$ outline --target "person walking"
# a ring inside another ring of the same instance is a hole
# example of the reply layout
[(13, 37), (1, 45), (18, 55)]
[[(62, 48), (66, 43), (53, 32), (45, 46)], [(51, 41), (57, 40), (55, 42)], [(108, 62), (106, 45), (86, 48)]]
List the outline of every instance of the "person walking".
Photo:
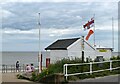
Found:
[(19, 72), (19, 61), (17, 61), (16, 64), (16, 72)]

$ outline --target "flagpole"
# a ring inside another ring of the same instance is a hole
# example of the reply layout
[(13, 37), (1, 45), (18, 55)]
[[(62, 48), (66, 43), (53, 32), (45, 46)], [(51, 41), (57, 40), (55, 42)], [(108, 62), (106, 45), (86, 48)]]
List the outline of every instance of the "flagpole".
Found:
[(114, 18), (112, 16), (112, 47), (114, 51)]
[(39, 33), (39, 52), (38, 56), (39, 66), (39, 73), (41, 73), (41, 55), (40, 42), (40, 29), (41, 25), (40, 20), (40, 13), (38, 13), (39, 15), (38, 23)]
[(93, 28), (94, 32), (94, 39), (93, 37), (94, 41), (94, 48), (95, 46), (95, 13), (94, 15), (94, 30)]

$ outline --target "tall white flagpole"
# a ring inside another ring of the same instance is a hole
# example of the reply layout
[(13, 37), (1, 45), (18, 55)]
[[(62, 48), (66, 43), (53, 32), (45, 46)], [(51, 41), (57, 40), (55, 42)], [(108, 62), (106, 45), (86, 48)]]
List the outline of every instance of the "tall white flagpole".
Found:
[(39, 66), (39, 73), (41, 73), (41, 67), (42, 69), (41, 64), (41, 54), (40, 41), (40, 29), (41, 25), (40, 20), (40, 13), (38, 13), (39, 15), (38, 23), (39, 33), (39, 52), (38, 56)]
[(94, 17), (94, 48), (96, 46), (95, 43), (95, 13), (93, 17)]
[(112, 16), (112, 47), (114, 51), (114, 18)]

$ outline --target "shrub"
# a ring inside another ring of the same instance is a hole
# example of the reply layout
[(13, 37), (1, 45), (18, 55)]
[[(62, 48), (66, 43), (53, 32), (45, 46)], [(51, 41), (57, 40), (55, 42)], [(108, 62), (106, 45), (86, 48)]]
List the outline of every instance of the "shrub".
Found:
[[(35, 75), (37, 74), (33, 73), (32, 76), (31, 80), (36, 81), (40, 80), (40, 79), (49, 75), (51, 75), (55, 73), (63, 73), (63, 65), (65, 64), (69, 64), (82, 63), (82, 60), (80, 58), (76, 58), (71, 60), (69, 58), (67, 59), (63, 59), (59, 61), (58, 61), (54, 64), (50, 64), (48, 68), (49, 69), (44, 69), (42, 72), (42, 73)], [(103, 76), (114, 74), (118, 74), (120, 73), (120, 69), (116, 70), (112, 70), (112, 72), (110, 71), (106, 71), (98, 72), (90, 74), (85, 74), (81, 75), (71, 76), (68, 77), (70, 81), (71, 80), (77, 80), (79, 77), (79, 79), (92, 78)], [(67, 69), (68, 67), (68, 71), (69, 75), (71, 73), (79, 73), (85, 71), (83, 72), (88, 72), (90, 71), (90, 67), (89, 65), (85, 65), (79, 66), (80, 65), (76, 66), (68, 66)], [(103, 64), (102, 63), (100, 64), (93, 64), (93, 71), (98, 70), (104, 69), (108, 69), (110, 65), (110, 64), (111, 63), (107, 62)], [(116, 62), (113, 62), (113, 67), (120, 66), (120, 63)], [(120, 58), (120, 57), (112, 57), (111, 60), (119, 60)]]
[(79, 79), (77, 76), (72, 76), (68, 78), (70, 79), (68, 80), (72, 80), (75, 81)]

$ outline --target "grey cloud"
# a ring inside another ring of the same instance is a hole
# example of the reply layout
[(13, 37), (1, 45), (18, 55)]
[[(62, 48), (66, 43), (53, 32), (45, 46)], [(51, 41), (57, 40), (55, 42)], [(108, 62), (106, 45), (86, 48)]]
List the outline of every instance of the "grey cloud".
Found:
[[(95, 14), (95, 19), (96, 25), (97, 27), (101, 25), (104, 27), (104, 25), (110, 25), (111, 21), (111, 17), (114, 16), (116, 21), (117, 19), (117, 8), (116, 3), (109, 3), (105, 5), (103, 4), (105, 3), (72, 3), (68, 2), (62, 3), (37, 3), (21, 3), (15, 2), (17, 3), (10, 3), (2, 6), (3, 10), (7, 10), (14, 14), (14, 16), (6, 18), (3, 18), (3, 29), (8, 28), (12, 28), (21, 30), (29, 30), (38, 28), (38, 23), (37, 25), (38, 17), (38, 12), (42, 13), (41, 14), (41, 28), (44, 29), (49, 29), (47, 28), (53, 29), (51, 28), (60, 29), (65, 29), (67, 28), (72, 29), (78, 27), (78, 28), (82, 28), (83, 23), (84, 24), (93, 17), (94, 12)], [(33, 37), (32, 35), (19, 35), (13, 34), (15, 35), (8, 35), (2, 40), (5, 40), (3, 44), (4, 48), (4, 50), (7, 50), (7, 46), (9, 46), (9, 49), (12, 48), (14, 51), (15, 47), (20, 47), (21, 51), (22, 49), (23, 48), (19, 46), (16, 44), (26, 45), (26, 47), (29, 47), (28, 49), (29, 51), (30, 46), (32, 47), (32, 50), (38, 50), (35, 48), (39, 45), (35, 42), (38, 42), (36, 35), (35, 38), (37, 39), (29, 39), (30, 37), (34, 38)], [(47, 33), (41, 36), (41, 42), (43, 42), (42, 46), (42, 50), (43, 49), (48, 45), (54, 41), (60, 38), (65, 38), (78, 37), (82, 34), (78, 32), (73, 33), (65, 34), (58, 36), (50, 37)], [(110, 37), (110, 32), (112, 31), (106, 32), (107, 31), (96, 30), (96, 39), (99, 43), (99, 41), (108, 40), (112, 37)], [(17, 38), (20, 36), (24, 37), (27, 39), (25, 40)], [(11, 47), (12, 45), (14, 48)], [(29, 43), (29, 45), (26, 44)], [(92, 41), (92, 36), (91, 39)], [(10, 38), (9, 40), (7, 39)], [(16, 45), (14, 45), (15, 43)]]
[[(37, 13), (40, 12), (41, 12), (41, 20), (42, 26), (48, 28), (53, 27), (53, 25), (56, 25), (56, 27), (61, 28), (68, 26), (79, 26), (83, 24), (82, 21), (85, 22), (89, 19), (88, 18), (92, 17), (95, 12), (96, 12), (96, 19), (98, 23), (102, 22), (103, 24), (103, 20), (109, 20), (104, 17), (107, 17), (106, 14), (112, 14), (112, 11), (116, 11), (114, 10), (110, 11), (108, 10), (104, 10), (107, 8), (103, 6), (100, 4), (105, 4), (103, 3), (85, 3), (71, 3), (67, 2), (69, 3), (28, 3), (18, 3), (14, 4), (8, 8), (9, 7), (5, 7), (5, 9), (6, 9), (17, 15), (16, 17), (3, 20), (3, 27), (4, 28), (8, 26), (10, 26), (16, 28), (18, 26), (22, 29), (30, 29), (34, 27), (34, 25), (37, 25), (37, 20), (38, 18)], [(76, 16), (84, 17), (82, 18), (84, 19), (77, 19)], [(105, 13), (100, 13), (100, 12), (104, 12)], [(98, 21), (97, 19), (101, 19), (99, 20)], [(26, 28), (23, 27), (25, 26)], [(110, 8), (112, 8), (111, 6)]]

